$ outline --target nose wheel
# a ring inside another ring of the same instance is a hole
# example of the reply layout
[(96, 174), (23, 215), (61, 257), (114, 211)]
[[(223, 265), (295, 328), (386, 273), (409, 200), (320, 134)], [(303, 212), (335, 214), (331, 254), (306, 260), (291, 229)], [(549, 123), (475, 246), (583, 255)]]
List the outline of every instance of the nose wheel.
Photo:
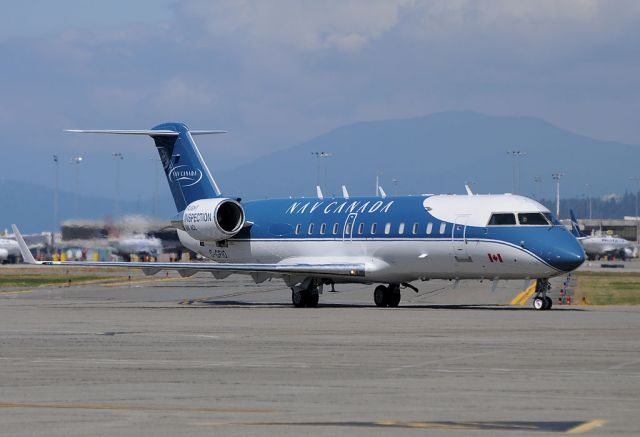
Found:
[(553, 302), (551, 298), (547, 296), (547, 292), (551, 289), (551, 286), (548, 279), (538, 279), (536, 282), (536, 293), (534, 298), (532, 302), (535, 310), (541, 311), (548, 310), (552, 308)]

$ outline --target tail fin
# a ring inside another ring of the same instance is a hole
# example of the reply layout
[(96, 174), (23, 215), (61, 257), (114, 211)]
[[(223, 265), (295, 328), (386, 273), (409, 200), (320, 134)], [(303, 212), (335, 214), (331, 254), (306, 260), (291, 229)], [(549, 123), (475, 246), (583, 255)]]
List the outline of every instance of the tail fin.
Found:
[(202, 157), (193, 139), (193, 135), (225, 133), (225, 131), (190, 131), (184, 123), (163, 123), (150, 130), (69, 130), (70, 132), (136, 135), (148, 135), (152, 137), (156, 145), (174, 201), (178, 212), (183, 211), (187, 205), (194, 201), (207, 198), (221, 197), (221, 192)]
[(578, 222), (573, 211), (574, 210), (570, 210), (570, 215), (572, 228), (572, 232), (571, 233), (577, 238), (578, 238), (582, 237), (582, 233), (579, 227)]

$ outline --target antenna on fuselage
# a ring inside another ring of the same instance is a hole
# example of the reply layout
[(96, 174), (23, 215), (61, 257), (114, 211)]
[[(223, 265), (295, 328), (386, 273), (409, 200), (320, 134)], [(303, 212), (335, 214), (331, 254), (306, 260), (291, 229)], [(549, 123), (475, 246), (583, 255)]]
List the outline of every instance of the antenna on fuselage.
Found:
[(380, 197), (384, 198), (383, 199), (387, 197), (387, 195), (382, 186), (380, 184), (378, 187)]
[(471, 189), (468, 183), (465, 183), (465, 187), (467, 194), (467, 195), (471, 196), (474, 195), (474, 194)]
[(343, 198), (348, 199), (350, 197), (346, 186), (344, 185), (342, 185), (342, 190)]
[(321, 188), (318, 184), (316, 187), (317, 194), (317, 198), (318, 196), (319, 200), (323, 200), (324, 198)]

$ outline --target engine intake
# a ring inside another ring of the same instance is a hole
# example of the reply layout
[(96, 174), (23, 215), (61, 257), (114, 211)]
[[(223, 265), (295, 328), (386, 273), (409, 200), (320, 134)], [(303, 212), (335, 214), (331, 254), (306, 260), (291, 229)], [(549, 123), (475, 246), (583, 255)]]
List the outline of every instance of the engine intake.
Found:
[(215, 198), (213, 199), (204, 199), (193, 202), (186, 207), (182, 215), (181, 226), (192, 238), (202, 241), (219, 241), (227, 239), (238, 233), (244, 225), (245, 221), (245, 215), (242, 207), (236, 200), (225, 198)]

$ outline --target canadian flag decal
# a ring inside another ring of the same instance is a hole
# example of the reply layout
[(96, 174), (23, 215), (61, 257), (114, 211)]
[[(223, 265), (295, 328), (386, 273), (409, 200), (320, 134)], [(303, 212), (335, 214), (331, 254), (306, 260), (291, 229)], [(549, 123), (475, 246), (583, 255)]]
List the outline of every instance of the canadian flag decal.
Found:
[(503, 263), (503, 260), (500, 253), (494, 254), (488, 253), (488, 255), (490, 262), (498, 262)]

